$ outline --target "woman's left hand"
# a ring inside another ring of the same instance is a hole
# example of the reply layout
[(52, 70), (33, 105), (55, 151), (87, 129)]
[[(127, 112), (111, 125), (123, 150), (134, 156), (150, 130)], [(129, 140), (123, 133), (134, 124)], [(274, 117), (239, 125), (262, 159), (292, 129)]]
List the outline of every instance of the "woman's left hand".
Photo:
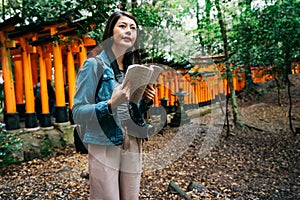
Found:
[(154, 85), (147, 85), (146, 89), (145, 90), (143, 95), (143, 99), (144, 99), (146, 103), (149, 103), (153, 100), (156, 93), (156, 91), (154, 87), (152, 86)]

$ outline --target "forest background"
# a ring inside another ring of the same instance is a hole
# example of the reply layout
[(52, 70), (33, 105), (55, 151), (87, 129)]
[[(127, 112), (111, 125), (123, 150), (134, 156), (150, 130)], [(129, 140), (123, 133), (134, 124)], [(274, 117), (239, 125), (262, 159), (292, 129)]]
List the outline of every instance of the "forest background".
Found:
[[(28, 0), (2, 0), (0, 13), (2, 17), (0, 22), (17, 15), (24, 19), (23, 25), (42, 23), (53, 23), (63, 20), (80, 23), (82, 29), (77, 31), (79, 36), (86, 34), (100, 42), (105, 22), (110, 14), (119, 9), (128, 11), (134, 14), (138, 20), (143, 37), (141, 39), (141, 47), (144, 51), (144, 62), (153, 62), (166, 64), (176, 69), (181, 66), (188, 66), (192, 57), (220, 55), (224, 55), (224, 71), (223, 75), (227, 77), (230, 86), (234, 123), (235, 127), (241, 127), (242, 123), (240, 119), (232, 79), (233, 71), (238, 68), (241, 73), (246, 73), (246, 90), (251, 92), (253, 88), (253, 82), (251, 78), (250, 66), (267, 66), (269, 70), (265, 73), (271, 74), (276, 80), (277, 88), (291, 85), (287, 75), (292, 73), (292, 62), (299, 60), (300, 26), (300, 5), (299, 0), (266, 0), (262, 1), (250, 0), (187, 0), (183, 1), (177, 0), (126, 0), (116, 1), (108, 0), (78, 1), (68, 0), (44, 0), (40, 1)], [(282, 104), (280, 90), (278, 88), (278, 105)], [(291, 131), (295, 133), (290, 119)]]
[[(217, 199), (235, 198), (264, 199), (272, 198), (287, 199), (299, 199), (299, 181), (299, 139), (293, 123), (300, 119), (299, 110), (293, 110), (292, 102), (299, 109), (299, 76), (290, 77), (294, 63), (300, 61), (300, 0), (266, 0), (262, 1), (248, 0), (127, 0), (118, 1), (106, 0), (76, 0), (1, 0), (0, 23), (16, 15), (22, 17), (25, 21), (18, 26), (41, 23), (53, 23), (64, 20), (74, 23), (79, 22), (82, 29), (78, 30), (78, 35), (88, 35), (100, 42), (105, 22), (109, 15), (117, 9), (126, 10), (136, 15), (143, 36), (141, 45), (144, 52), (144, 62), (155, 62), (168, 65), (174, 69), (189, 66), (192, 58), (220, 55), (224, 57), (224, 75), (233, 88), (232, 73), (237, 69), (246, 74), (246, 86), (243, 92), (245, 98), (238, 101), (234, 91), (228, 96), (226, 110), (227, 119), (232, 115), (234, 128), (244, 128), (242, 132), (231, 129), (227, 120), (227, 134), (207, 157), (198, 159), (194, 155), (198, 152), (199, 140), (192, 144), (185, 155), (162, 171), (147, 174), (143, 174), (141, 197), (145, 199), (179, 199), (171, 192), (166, 190), (170, 179), (185, 187), (191, 181), (197, 181), (206, 186), (189, 196)], [(68, 155), (69, 157), (54, 157), (47, 160), (35, 160), (19, 165), (9, 166), (1, 171), (0, 197), (17, 196), (25, 196), (29, 199), (42, 192), (49, 197), (79, 197), (88, 194), (87, 181), (82, 172), (86, 165), (84, 155), (72, 154), (68, 148), (66, 152), (58, 152), (57, 155)], [(256, 85), (251, 78), (251, 66), (265, 66), (269, 70), (265, 72), (275, 78), (264, 85)], [(170, 128), (164, 135), (147, 143), (145, 149), (160, 145), (177, 131)], [(248, 101), (251, 96), (255, 104), (251, 106)], [(43, 184), (35, 184), (41, 180)]]

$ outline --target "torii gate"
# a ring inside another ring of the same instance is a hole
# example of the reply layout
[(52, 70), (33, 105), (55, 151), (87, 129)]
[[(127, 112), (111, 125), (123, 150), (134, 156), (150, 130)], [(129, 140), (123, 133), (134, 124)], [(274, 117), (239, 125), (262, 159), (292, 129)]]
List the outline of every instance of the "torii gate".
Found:
[[(47, 80), (52, 80), (52, 63), (54, 67), (54, 79), (56, 96), (55, 119), (55, 123), (63, 123), (69, 121), (65, 99), (65, 81), (68, 80), (68, 91), (69, 107), (72, 108), (73, 104), (73, 96), (75, 92), (75, 81), (76, 77), (75, 68), (75, 62), (80, 66), (87, 57), (87, 47), (92, 47), (96, 46), (96, 41), (90, 38), (77, 36), (75, 30), (79, 28), (77, 21), (76, 25), (64, 22), (54, 24), (38, 24), (21, 27), (13, 31), (8, 31), (7, 35), (9, 39), (14, 39), (17, 45), (12, 49), (13, 55), (13, 61), (15, 69), (15, 80), (16, 90), (14, 93), (14, 87), (12, 94), (16, 93), (17, 102), (10, 102), (16, 109), (11, 109), (14, 114), (13, 116), (18, 116), (17, 108), (21, 111), (25, 107), (25, 128), (33, 128), (38, 127), (37, 119), (34, 106), (34, 100), (33, 87), (37, 80), (37, 72), (39, 68), (40, 85), (41, 89), (42, 111), (40, 121), (40, 127), (46, 127), (51, 126), (51, 116), (49, 112), (47, 85)], [(7, 130), (14, 130), (20, 127), (19, 122), (15, 123), (19, 125), (12, 126), (9, 121), (5, 121)], [(60, 44), (54, 37), (58, 37), (66, 42)], [(76, 62), (72, 53), (78, 54), (78, 61)], [(2, 34), (1, 40), (7, 40), (7, 36)], [(70, 36), (74, 39), (70, 42), (67, 41)], [(63, 57), (66, 57), (66, 63), (63, 62)], [(25, 106), (23, 96), (25, 90)], [(67, 77), (63, 76), (67, 70)], [(12, 65), (9, 61), (7, 66)], [(5, 96), (10, 93), (5, 92)], [(26, 87), (23, 91), (23, 85)], [(13, 86), (13, 78), (12, 83)]]
[(22, 19), (17, 16), (11, 18), (0, 24), (0, 37), (1, 59), (3, 73), (4, 85), (4, 100), (5, 108), (4, 121), (6, 125), (6, 129), (8, 130), (12, 130), (19, 129), (20, 127), (20, 123), (19, 116), (17, 112), (16, 105), (15, 91), (11, 65), (9, 50), (10, 47), (14, 46), (13, 42), (11, 42), (9, 46), (9, 44), (10, 40), (6, 37), (7, 32), (14, 30), (14, 26), (22, 21)]

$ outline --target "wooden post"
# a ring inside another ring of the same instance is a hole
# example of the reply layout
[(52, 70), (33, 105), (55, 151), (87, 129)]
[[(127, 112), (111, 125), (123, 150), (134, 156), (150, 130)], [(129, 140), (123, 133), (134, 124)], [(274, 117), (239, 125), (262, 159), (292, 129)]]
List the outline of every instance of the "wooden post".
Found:
[(82, 41), (79, 45), (79, 61), (80, 69), (83, 65), (83, 62), (86, 60), (87, 56), (87, 54), (86, 47), (85, 47), (83, 42)]
[(34, 53), (30, 55), (31, 62), (30, 60), (31, 65), (32, 75), (32, 79), (33, 85), (36, 85), (38, 82), (38, 68), (37, 64), (38, 58), (36, 53)]
[(210, 101), (210, 89), (209, 84), (210, 86), (209, 76), (207, 76), (205, 80), (205, 84), (206, 96), (206, 102)]
[(199, 104), (200, 100), (200, 88), (199, 90), (200, 86), (199, 88), (200, 84), (198, 77), (197, 78), (197, 79), (195, 83), (195, 87), (196, 97), (195, 103), (198, 104)]
[(211, 101), (212, 99), (212, 78), (213, 77), (209, 76), (207, 78), (207, 93), (208, 101)]
[(0, 41), (1, 55), (4, 84), (4, 99), (6, 112), (4, 116), (4, 120), (6, 125), (6, 129), (9, 130), (15, 130), (20, 128), (19, 117), (16, 108), (16, 103), (14, 86), (12, 73), (10, 60), (10, 56), (7, 49), (6, 44), (6, 37), (4, 32), (0, 30)]
[(22, 59), (21, 55), (15, 55), (14, 60), (14, 67), (15, 85), (16, 104), (17, 111), (19, 114), (20, 119), (25, 118), (25, 112), (24, 93), (24, 87), (23, 72)]
[[(177, 76), (179, 76), (174, 69), (173, 71), (172, 69), (173, 76), (175, 79), (174, 83), (175, 81), (175, 85), (174, 92), (179, 91), (179, 77)], [(174, 102), (176, 98), (174, 96), (173, 101)]]
[(69, 91), (68, 89), (69, 95), (69, 104), (70, 110), (71, 110), (74, 104), (74, 100), (73, 98), (75, 93), (76, 87), (76, 75), (74, 61), (73, 52), (72, 54), (71, 48), (68, 48), (67, 51), (67, 62), (68, 80), (68, 85)]
[[(175, 85), (173, 77), (174, 78), (173, 76), (170, 82), (170, 93), (172, 94), (176, 92), (175, 89)], [(174, 105), (175, 96), (171, 95), (169, 101), (169, 105), (172, 106)]]
[(47, 80), (51, 80), (52, 83), (52, 73), (53, 75), (52, 70), (52, 60), (51, 60), (53, 49), (52, 51), (52, 46), (47, 45), (45, 46), (44, 47), (43, 54), (46, 67), (46, 70)]
[(46, 71), (45, 60), (44, 62), (42, 48), (43, 47), (39, 46), (37, 48), (39, 55), (40, 73), (40, 80), (41, 94), (42, 108), (42, 112), (43, 114), (47, 114), (49, 113), (48, 96), (47, 82)]
[(192, 97), (191, 102), (194, 106), (196, 103), (196, 84), (194, 80), (192, 83), (191, 81), (191, 95)]
[(14, 66), (14, 72), (15, 77), (16, 95), (16, 104), (22, 104), (24, 103), (23, 94), (24, 90), (23, 85), (24, 84), (23, 79), (23, 73), (21, 57), (19, 55), (16, 59), (15, 57)]
[[(38, 64), (37, 66), (38, 59), (36, 51), (36, 47), (35, 46), (31, 47), (31, 48), (33, 52), (28, 52), (32, 54), (30, 54), (30, 59), (32, 75), (32, 81), (34, 87), (37, 83), (38, 85), (39, 80), (37, 79), (39, 79), (38, 74)], [(32, 41), (36, 41), (37, 39), (37, 35), (38, 34), (34, 33), (32, 39)]]
[(175, 102), (176, 97), (171, 94), (173, 94), (177, 92), (176, 88), (177, 80), (176, 78), (177, 74), (172, 71), (174, 70), (168, 69), (170, 78), (169, 77), (170, 83), (170, 93), (169, 98), (168, 102), (169, 100), (169, 105), (172, 106), (174, 105), (174, 100)]
[(201, 101), (202, 103), (206, 102), (206, 87), (205, 89), (206, 84), (204, 78), (202, 78), (201, 81), (201, 93), (202, 93), (201, 97)]
[[(62, 54), (60, 46), (58, 42), (59, 41), (55, 41), (52, 46), (53, 50), (54, 60), (54, 70), (55, 84), (56, 104), (55, 113), (56, 123), (61, 123), (66, 122), (68, 121), (67, 112), (65, 101), (65, 95), (64, 82), (63, 69)], [(52, 27), (54, 28), (51, 28), (51, 35), (54, 35), (56, 32), (56, 28)]]
[(169, 90), (168, 85), (168, 79), (167, 78), (168, 74), (167, 73), (163, 76), (164, 88), (164, 97), (169, 98), (169, 97), (168, 88)]
[(159, 83), (159, 99), (163, 98), (164, 96), (164, 88), (163, 75), (164, 71), (159, 77), (158, 79)]
[(38, 126), (36, 113), (35, 110), (34, 93), (33, 88), (32, 75), (30, 57), (30, 53), (27, 52), (27, 42), (25, 38), (24, 37), (20, 37), (20, 42), (22, 50), (22, 54), (23, 68), (24, 76), (25, 96), (25, 106), (26, 110), (25, 117), (25, 128), (34, 128)]
[(155, 105), (156, 107), (159, 106), (160, 102), (159, 97), (158, 93), (159, 95), (159, 89), (157, 84), (156, 83), (155, 90), (156, 90), (155, 101), (156, 102)]
[(46, 66), (44, 57), (43, 53), (43, 49), (42, 46), (37, 46), (38, 58), (39, 58), (40, 74), (40, 88), (41, 102), (42, 112), (40, 116), (40, 126), (43, 127), (51, 127), (52, 123), (51, 122), (51, 115), (49, 109), (48, 86), (47, 88), (47, 77)]

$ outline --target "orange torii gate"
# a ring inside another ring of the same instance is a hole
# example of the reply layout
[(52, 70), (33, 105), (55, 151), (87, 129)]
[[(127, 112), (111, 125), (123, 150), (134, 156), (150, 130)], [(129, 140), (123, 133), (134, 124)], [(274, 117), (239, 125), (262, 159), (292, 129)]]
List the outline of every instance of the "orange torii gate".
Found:
[[(75, 24), (63, 22), (58, 22), (55, 24), (38, 24), (20, 27), (15, 29), (11, 20), (8, 20), (1, 24), (0, 32), (1, 46), (1, 58), (3, 73), (5, 84), (5, 122), (7, 130), (12, 130), (20, 128), (19, 117), (25, 117), (25, 128), (47, 127), (51, 126), (51, 112), (49, 108), (47, 81), (54, 82), (56, 107), (55, 105), (55, 123), (62, 123), (69, 122), (71, 114), (71, 109), (73, 105), (73, 96), (75, 92), (76, 67), (80, 68), (87, 57), (90, 48), (96, 47), (96, 41), (84, 36), (81, 37), (77, 36), (76, 30), (79, 26)], [(214, 100), (219, 94), (228, 95), (230, 92), (226, 78), (221, 78), (222, 56), (210, 57), (196, 58), (193, 63), (194, 67), (175, 70), (165, 66), (162, 75), (158, 78), (156, 86), (157, 94), (154, 102), (156, 107), (159, 104), (161, 99), (168, 99), (170, 107), (176, 106), (176, 97), (172, 95), (181, 88), (191, 95), (185, 97), (185, 103), (189, 105), (204, 103)], [(41, 118), (37, 120), (34, 98), (33, 86), (38, 83), (38, 76), (39, 78), (41, 94)], [(237, 75), (233, 77), (234, 87), (237, 91), (243, 89), (245, 85), (245, 78), (243, 73), (239, 73), (235, 71)], [(68, 86), (68, 93), (65, 93), (65, 86)], [(215, 61), (220, 64), (216, 66)]]
[[(2, 67), (5, 84), (10, 89), (4, 91), (5, 96), (8, 100), (5, 101), (5, 107), (6, 111), (4, 119), (9, 119), (11, 115), (17, 118), (23, 115), (19, 113), (25, 112), (24, 116), (25, 120), (25, 128), (34, 128), (38, 127), (36, 112), (35, 107), (33, 87), (38, 83), (38, 76), (40, 80), (41, 105), (41, 116), (39, 120), (41, 127), (47, 127), (51, 126), (51, 118), (48, 101), (47, 81), (51, 82), (54, 76), (55, 98), (56, 103), (54, 116), (56, 123), (64, 123), (69, 121), (67, 110), (66, 99), (69, 99), (69, 108), (73, 107), (73, 97), (75, 90), (75, 80), (76, 78), (75, 65), (79, 68), (87, 57), (87, 48), (96, 46), (96, 41), (85, 37), (78, 37), (75, 30), (79, 28), (78, 21), (76, 25), (64, 22), (54, 24), (39, 24), (20, 27), (16, 29), (9, 29), (5, 34), (1, 31), (1, 41), (13, 40), (16, 44), (13, 48), (1, 48), (1, 59), (7, 68)], [(19, 120), (5, 120), (6, 130), (14, 130), (20, 128)], [(9, 74), (12, 70), (7, 71), (7, 69), (14, 65), (15, 80), (7, 78)], [(68, 87), (68, 94), (65, 94), (65, 85), (67, 81)], [(53, 38), (57, 37), (64, 42), (60, 43)], [(4, 51), (8, 49), (12, 52), (10, 56)], [(14, 126), (10, 121), (17, 122)], [(5, 58), (11, 58), (11, 62)], [(75, 60), (74, 54), (77, 55)]]
[(9, 130), (19, 129), (20, 127), (19, 120), (20, 122), (19, 116), (17, 112), (16, 106), (15, 89), (12, 71), (10, 58), (9, 48), (14, 46), (14, 43), (6, 37), (7, 32), (13, 31), (15, 27), (14, 26), (22, 21), (22, 19), (17, 16), (15, 16), (4, 22), (0, 24), (0, 35), (1, 61), (3, 73), (4, 85), (4, 100), (5, 112), (4, 121), (6, 125), (6, 129)]

